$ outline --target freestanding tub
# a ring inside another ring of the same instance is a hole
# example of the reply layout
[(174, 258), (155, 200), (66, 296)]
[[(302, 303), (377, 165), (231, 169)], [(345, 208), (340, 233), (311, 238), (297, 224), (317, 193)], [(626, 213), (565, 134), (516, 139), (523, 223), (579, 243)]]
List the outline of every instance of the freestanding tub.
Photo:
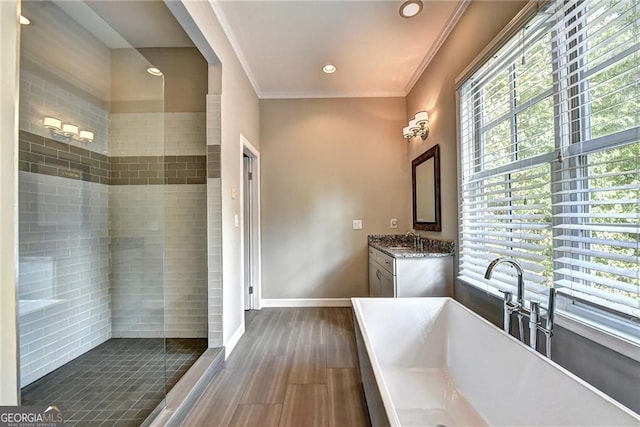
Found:
[(450, 298), (353, 298), (352, 302), (356, 320), (356, 332), (363, 386), (373, 426), (482, 426), (640, 426), (640, 416), (607, 396), (553, 362), (539, 354)]

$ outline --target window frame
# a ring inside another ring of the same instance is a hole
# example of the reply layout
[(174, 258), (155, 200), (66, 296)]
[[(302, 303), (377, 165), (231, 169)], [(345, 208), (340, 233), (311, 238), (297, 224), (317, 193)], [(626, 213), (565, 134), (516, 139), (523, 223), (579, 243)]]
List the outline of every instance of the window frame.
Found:
[[(533, 97), (536, 102), (519, 106), (515, 104), (516, 95), (512, 86), (516, 84), (515, 68), (512, 64), (495, 73), (496, 75), (509, 69), (510, 103), (508, 111), (486, 124), (482, 122), (482, 89), (484, 85), (471, 89), (470, 102), (465, 108), (472, 108), (470, 114), (473, 125), (466, 132), (473, 132), (473, 153), (480, 153), (484, 148), (483, 136), (489, 125), (495, 125), (508, 117), (511, 124), (511, 152), (517, 155), (517, 134), (513, 128), (517, 124), (517, 114), (533, 106), (551, 94), (554, 101), (554, 148), (559, 157), (576, 142), (588, 141), (587, 147), (593, 149), (580, 156), (575, 156), (568, 160), (579, 163), (577, 167), (564, 171), (559, 162), (551, 162), (550, 173), (552, 225), (551, 223), (552, 247), (553, 283), (559, 278), (557, 259), (561, 257), (555, 247), (562, 247), (566, 240), (555, 239), (558, 235), (566, 232), (555, 227), (558, 220), (556, 209), (566, 213), (568, 207), (556, 207), (556, 198), (582, 200), (590, 198), (584, 187), (589, 185), (588, 165), (587, 155), (600, 152), (620, 146), (616, 144), (617, 135), (610, 139), (608, 135), (593, 141), (590, 134), (590, 104), (585, 98), (588, 91), (589, 80), (583, 77), (594, 72), (588, 70), (584, 54), (568, 59), (572, 64), (570, 74), (563, 79), (557, 72), (558, 62), (566, 59), (566, 52), (557, 53), (556, 34), (552, 33), (551, 40), (554, 69), (552, 87)], [(559, 292), (557, 320), (558, 324), (634, 359), (640, 361), (640, 337), (637, 317), (625, 315), (592, 302)], [(514, 39), (522, 29), (549, 1), (528, 4), (481, 54), (470, 64), (456, 80), (458, 155), (458, 187), (460, 202), (466, 189), (463, 186), (463, 131), (464, 123), (461, 88), (468, 80), (490, 60), (493, 55)], [(468, 285), (480, 288), (490, 294), (500, 298), (499, 288), (459, 275), (463, 255), (459, 254), (456, 265), (458, 279)], [(557, 195), (556, 186), (560, 184), (555, 177), (567, 173), (584, 174), (584, 179), (573, 179), (568, 181), (572, 191), (567, 194)], [(463, 238), (463, 220), (461, 203), (459, 219), (458, 249)], [(482, 155), (477, 155), (478, 160), (473, 167), (476, 172), (484, 171)], [(530, 160), (538, 165), (543, 163), (547, 153)], [(593, 243), (587, 241), (592, 232), (586, 230), (586, 240), (579, 244), (587, 248)], [(610, 58), (595, 68), (605, 68), (615, 62)], [(574, 39), (576, 44), (586, 43), (583, 36), (578, 33)], [(578, 206), (583, 212), (592, 208), (587, 204)], [(576, 33), (586, 32), (585, 27), (577, 27)], [(573, 230), (571, 234), (582, 234), (582, 230)], [(588, 255), (579, 255), (585, 259)], [(565, 113), (565, 120), (560, 119)], [(524, 167), (515, 171), (528, 169)], [(576, 89), (573, 85), (582, 86)]]

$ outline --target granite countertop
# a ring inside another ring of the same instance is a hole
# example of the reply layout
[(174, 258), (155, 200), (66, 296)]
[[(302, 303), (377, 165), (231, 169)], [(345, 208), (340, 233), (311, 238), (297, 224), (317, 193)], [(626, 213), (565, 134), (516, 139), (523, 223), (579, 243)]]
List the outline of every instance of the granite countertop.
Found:
[(395, 258), (432, 258), (453, 256), (455, 249), (455, 244), (449, 241), (426, 238), (423, 237), (424, 245), (420, 247), (415, 247), (415, 240), (414, 236), (400, 235), (370, 235), (368, 238), (368, 245), (386, 254)]

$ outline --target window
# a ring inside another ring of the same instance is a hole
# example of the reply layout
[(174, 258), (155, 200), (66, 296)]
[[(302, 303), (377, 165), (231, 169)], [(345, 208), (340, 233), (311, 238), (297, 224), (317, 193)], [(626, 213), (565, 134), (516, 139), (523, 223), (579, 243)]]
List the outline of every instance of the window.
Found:
[[(490, 285), (483, 277), (489, 261), (500, 256), (513, 256), (523, 264), (528, 295), (543, 294), (548, 287), (554, 286), (565, 299), (562, 309), (598, 313), (599, 323), (610, 321), (608, 326), (639, 338), (640, 300), (640, 2), (625, 0), (589, 0), (578, 2), (550, 1), (483, 64), (459, 83), (461, 188), (460, 193), (460, 242), (459, 275), (466, 282), (485, 288)], [(496, 272), (490, 284), (504, 290), (515, 285), (512, 268), (505, 266)]]

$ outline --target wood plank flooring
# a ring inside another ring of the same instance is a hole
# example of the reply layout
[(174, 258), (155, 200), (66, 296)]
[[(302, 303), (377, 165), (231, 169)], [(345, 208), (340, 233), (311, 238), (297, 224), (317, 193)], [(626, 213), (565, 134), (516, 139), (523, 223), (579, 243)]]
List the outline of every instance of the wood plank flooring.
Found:
[(246, 331), (220, 373), (209, 386), (185, 421), (182, 426), (311, 427), (366, 427), (370, 425), (359, 375), (351, 308), (267, 308), (260, 311), (248, 313)]

